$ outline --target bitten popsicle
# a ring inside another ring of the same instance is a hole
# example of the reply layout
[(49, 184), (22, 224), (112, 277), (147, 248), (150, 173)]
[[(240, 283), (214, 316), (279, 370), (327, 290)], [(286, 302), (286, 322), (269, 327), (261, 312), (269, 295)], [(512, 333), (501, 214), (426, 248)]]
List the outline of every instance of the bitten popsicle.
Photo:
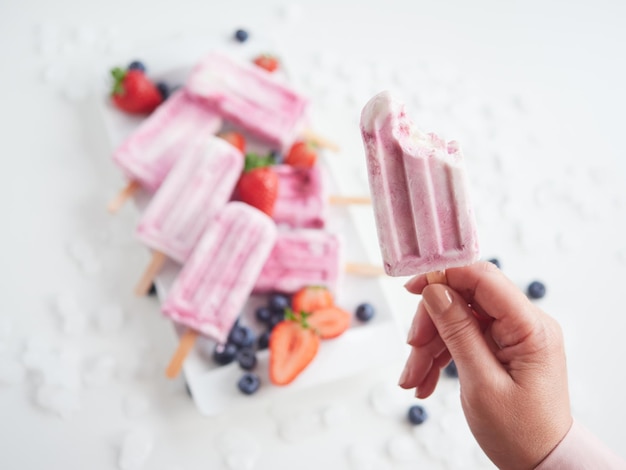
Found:
[(447, 143), (434, 134), (425, 134), (418, 130), (407, 116), (403, 105), (392, 98), (389, 92), (381, 92), (372, 98), (363, 109), (361, 117), (361, 131), (365, 149), (370, 187), (379, 243), (386, 272), (393, 276), (411, 275), (443, 271), (447, 268), (469, 264), (479, 259), (479, 245), (473, 211), (470, 201), (462, 153), (457, 143), (453, 141)]
[(164, 261), (166, 256), (181, 264), (187, 260), (203, 233), (212, 215), (228, 202), (243, 168), (244, 158), (240, 151), (222, 139), (209, 134), (205, 135), (195, 141), (194, 147), (186, 149), (148, 205), (137, 227), (136, 235), (144, 244), (154, 250), (153, 259), (136, 289), (136, 294), (145, 295)]
[(197, 334), (203, 334), (221, 343), (226, 342), (228, 334), (242, 310), (254, 287), (256, 281), (276, 241), (277, 231), (275, 223), (264, 213), (244, 203), (230, 202), (214, 215), (201, 239), (176, 279), (162, 307), (164, 314), (176, 322), (188, 328), (167, 370), (168, 377), (176, 376)]
[(111, 213), (117, 211), (127, 199), (140, 187), (152, 192), (157, 190), (180, 155), (185, 154), (187, 149), (193, 146), (196, 139), (201, 136), (216, 133), (222, 125), (222, 120), (217, 113), (192, 97), (184, 89), (176, 92), (155, 110), (120, 146), (113, 154), (113, 159), (129, 180), (129, 185), (110, 203), (108, 208)]

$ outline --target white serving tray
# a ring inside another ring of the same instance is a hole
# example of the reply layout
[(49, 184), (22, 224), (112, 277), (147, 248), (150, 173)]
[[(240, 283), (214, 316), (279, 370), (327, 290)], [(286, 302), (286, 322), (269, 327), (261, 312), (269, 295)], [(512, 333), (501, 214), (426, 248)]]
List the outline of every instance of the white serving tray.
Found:
[[(268, 376), (268, 350), (257, 353), (258, 363), (255, 372), (260, 376), (262, 384), (258, 392), (251, 396), (244, 395), (237, 390), (237, 383), (243, 372), (235, 362), (225, 366), (216, 365), (210, 358), (215, 345), (212, 340), (200, 336), (184, 364), (183, 371), (192, 396), (200, 412), (206, 415), (215, 415), (238, 404), (266, 398), (279, 398), (294, 391), (339, 379), (396, 360), (403, 351), (400, 330), (391, 309), (381, 282), (378, 278), (344, 275), (336, 299), (337, 304), (352, 313), (361, 302), (369, 302), (376, 308), (376, 316), (370, 322), (361, 324), (355, 317), (349, 330), (338, 338), (322, 342), (318, 355), (302, 374), (291, 385), (280, 387), (272, 385)], [(210, 50), (211, 46), (207, 45), (203, 52), (191, 53), (189, 45), (177, 45), (187, 53), (178, 54), (174, 45), (169, 42), (168, 47), (174, 49), (166, 54), (162, 48), (141, 54), (149, 65), (150, 76), (157, 80), (164, 80), (170, 83), (183, 83), (194, 62), (181, 63), (181, 57), (194, 61)], [(347, 207), (330, 207), (327, 230), (340, 234), (344, 242), (346, 261), (367, 263), (367, 254), (360, 233)], [(113, 149), (123, 141), (142, 120), (125, 115), (113, 107), (105, 95), (99, 101), (108, 138)], [(165, 297), (180, 269), (180, 265), (168, 261), (156, 281), (157, 291), (160, 301)], [(263, 331), (254, 319), (254, 311), (257, 306), (266, 302), (266, 296), (254, 296), (250, 298), (243, 311), (240, 321), (258, 331)], [(326, 185), (331, 194), (337, 193), (339, 176), (333, 173), (332, 165), (328, 165), (326, 160), (333, 156), (321, 154), (320, 163), (327, 177)], [(248, 58), (253, 55), (249, 49), (231, 47), (225, 51)], [(142, 194), (136, 202), (140, 211), (147, 201), (146, 196)], [(143, 249), (138, 241), (137, 249)]]

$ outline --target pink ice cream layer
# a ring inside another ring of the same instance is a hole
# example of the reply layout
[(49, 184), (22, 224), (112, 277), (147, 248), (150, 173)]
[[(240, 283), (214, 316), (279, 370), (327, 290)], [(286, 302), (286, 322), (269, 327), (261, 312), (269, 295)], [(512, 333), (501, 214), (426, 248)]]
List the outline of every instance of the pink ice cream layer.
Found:
[(393, 276), (420, 274), (469, 264), (479, 259), (479, 245), (473, 211), (470, 201), (462, 154), (456, 142), (446, 142), (433, 134), (425, 134), (418, 131), (407, 116), (403, 105), (392, 99), (388, 92), (382, 92), (371, 99), (362, 111), (361, 128), (367, 163), (370, 188), (380, 247), (386, 272)]
[(162, 307), (163, 313), (174, 321), (199, 332), (219, 342), (225, 342), (229, 333), (250, 295), (261, 271), (276, 241), (277, 229), (273, 221), (262, 212), (246, 204), (238, 202), (230, 202), (215, 215), (201, 239), (176, 279)]
[(307, 99), (285, 84), (275, 75), (251, 63), (237, 61), (224, 55), (214, 52), (209, 55), (194, 68), (187, 82), (187, 88), (192, 95), (201, 99), (225, 119), (245, 130), (278, 150), (286, 150), (293, 143), (303, 123), (308, 103)]
[(255, 293), (261, 293), (280, 292), (289, 294), (294, 293), (303, 287), (314, 285), (328, 287), (332, 292), (337, 292), (342, 266), (342, 244), (340, 238), (335, 234), (321, 230), (311, 230), (302, 229), (298, 230), (279, 231), (276, 243), (270, 255), (263, 268), (254, 288)]
[(176, 92), (155, 110), (121, 145), (114, 153), (113, 159), (121, 168), (129, 180), (140, 182), (142, 187), (152, 192), (157, 190), (176, 161), (179, 155), (186, 153), (187, 149), (193, 146), (197, 137), (209, 134), (215, 134), (221, 127), (222, 121), (218, 114), (199, 101), (193, 98), (184, 89)]
[(147, 246), (165, 254), (170, 258), (182, 264), (186, 261), (205, 229), (212, 215), (228, 202), (243, 168), (244, 156), (239, 150), (220, 138), (207, 134), (194, 141), (194, 146), (186, 148), (150, 202), (141, 219), (136, 232), (139, 239)]
[(327, 197), (324, 189), (322, 172), (318, 165), (310, 169), (298, 168), (288, 165), (277, 165), (272, 167), (279, 177), (279, 184), (277, 200), (275, 204), (273, 216), (276, 224), (296, 228), (322, 228), (326, 225), (327, 211)]

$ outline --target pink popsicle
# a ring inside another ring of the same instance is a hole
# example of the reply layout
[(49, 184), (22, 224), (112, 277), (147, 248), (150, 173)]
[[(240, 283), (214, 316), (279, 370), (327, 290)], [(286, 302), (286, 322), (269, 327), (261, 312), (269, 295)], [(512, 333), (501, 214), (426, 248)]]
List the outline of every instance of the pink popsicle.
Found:
[(221, 127), (222, 121), (218, 114), (202, 103), (192, 97), (183, 89), (176, 92), (153, 112), (127, 140), (123, 142), (113, 155), (113, 159), (121, 168), (129, 180), (138, 182), (141, 186), (151, 192), (156, 191), (174, 164), (178, 156), (185, 153), (187, 149), (194, 145), (195, 138), (209, 134), (215, 134)]
[(254, 287), (256, 281), (276, 241), (277, 229), (273, 221), (262, 212), (244, 203), (230, 202), (215, 214), (204, 234), (175, 281), (162, 307), (163, 313), (176, 322), (186, 326), (219, 342), (225, 342), (230, 331)]
[(307, 106), (307, 99), (281, 81), (278, 77), (251, 63), (240, 62), (214, 51), (206, 57), (196, 66), (189, 78), (186, 86), (190, 94), (202, 100), (225, 119), (245, 130), (278, 150), (286, 150), (295, 139), (302, 127)]
[(280, 231), (275, 245), (259, 276), (254, 289), (255, 293), (265, 293), (274, 292), (293, 293), (303, 287), (313, 285), (323, 285), (336, 293), (342, 269), (342, 243), (337, 235), (326, 231), (302, 229), (298, 230)]
[(476, 226), (468, 192), (468, 187), (462, 154), (457, 143), (453, 141), (447, 143), (433, 134), (425, 134), (419, 131), (407, 116), (403, 105), (393, 99), (388, 92), (382, 92), (372, 98), (363, 109), (361, 117), (361, 129), (366, 155), (370, 188), (380, 247), (386, 272), (391, 276), (411, 275), (443, 270), (447, 268), (469, 264), (479, 258), (479, 247)]
[(192, 252), (213, 214), (224, 206), (229, 200), (243, 168), (244, 158), (240, 151), (222, 139), (206, 133), (194, 141), (194, 145), (186, 148), (148, 205), (141, 219), (136, 232), (139, 239), (149, 247), (166, 255), (179, 263), (184, 263)]
[(328, 199), (325, 193), (321, 171), (318, 165), (310, 169), (295, 168), (288, 165), (275, 165), (274, 170), (279, 176), (279, 187), (277, 200), (275, 204), (273, 218), (278, 225), (284, 225), (295, 228), (321, 228), (325, 227)]

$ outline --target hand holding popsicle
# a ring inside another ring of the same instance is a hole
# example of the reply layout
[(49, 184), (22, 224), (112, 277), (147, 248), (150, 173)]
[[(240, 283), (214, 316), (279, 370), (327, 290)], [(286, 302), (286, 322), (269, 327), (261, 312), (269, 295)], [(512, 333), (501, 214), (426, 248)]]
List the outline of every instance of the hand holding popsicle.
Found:
[[(425, 398), (434, 391), (442, 368), (453, 358), (459, 373), (462, 406), (469, 425), (480, 446), (499, 468), (535, 468), (556, 446), (572, 426), (563, 340), (559, 325), (526, 298), (524, 294), (491, 263), (481, 262), (465, 267), (447, 269), (448, 285), (429, 285), (425, 275), (416, 276), (405, 285), (410, 292), (423, 295), (407, 340), (413, 347), (400, 381), (402, 388), (416, 388), (418, 397)], [(472, 311), (477, 304), (490, 317), (487, 322), (479, 320)]]

